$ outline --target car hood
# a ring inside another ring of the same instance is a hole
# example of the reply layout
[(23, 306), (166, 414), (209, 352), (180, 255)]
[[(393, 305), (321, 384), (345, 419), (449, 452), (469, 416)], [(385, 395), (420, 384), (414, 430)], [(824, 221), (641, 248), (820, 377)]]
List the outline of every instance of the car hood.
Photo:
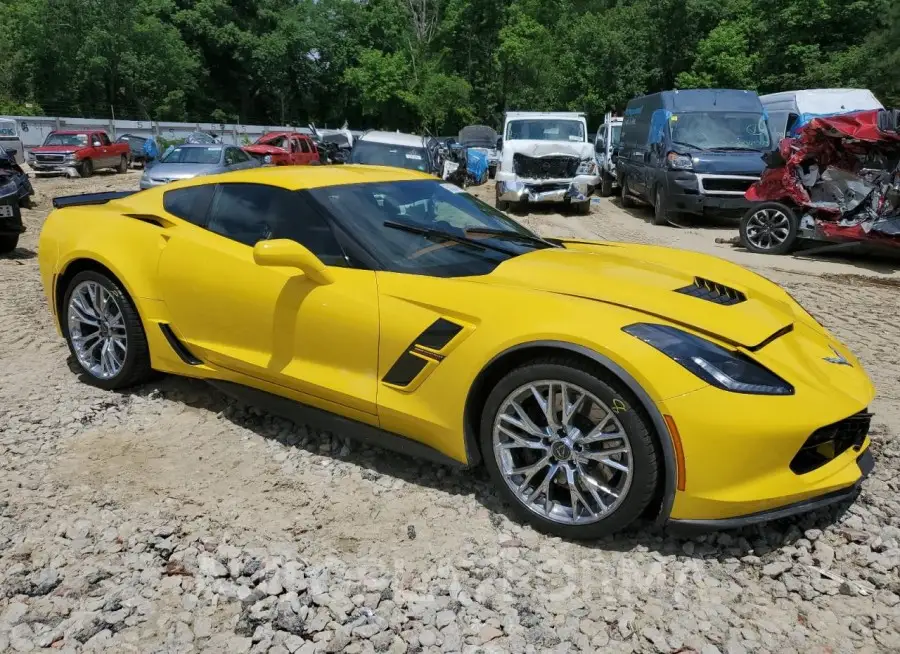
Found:
[(83, 149), (89, 146), (81, 146), (62, 145), (58, 146), (40, 146), (28, 149), (33, 153), (58, 154), (70, 154), (80, 149)]
[(502, 149), (504, 158), (508, 155), (511, 159), (513, 153), (520, 153), (532, 157), (557, 156), (575, 156), (585, 159), (592, 158), (594, 152), (592, 144), (585, 142), (536, 140), (526, 140), (512, 140), (504, 141)]
[[(693, 172), (704, 174), (727, 174), (736, 175), (759, 176), (765, 168), (765, 163), (762, 158), (764, 152), (754, 151), (727, 151), (723, 152), (711, 151), (699, 151), (693, 150), (688, 153), (691, 157), (693, 166)], [(676, 147), (677, 152), (683, 151)]]
[[(574, 241), (563, 241), (565, 247), (539, 250), (507, 260), (489, 275), (476, 279), (485, 283), (519, 286), (625, 307), (706, 333), (733, 344), (753, 349), (790, 326), (797, 317), (787, 293), (764, 278), (744, 268), (709, 255), (656, 246)], [(698, 279), (724, 286), (746, 299), (728, 305), (690, 295), (703, 289), (696, 284)]]
[(258, 154), (262, 155), (271, 154), (283, 154), (287, 152), (286, 149), (266, 144), (253, 144), (255, 145), (244, 146), (242, 149), (246, 152), (253, 154)]
[(175, 164), (157, 163), (146, 170), (145, 175), (154, 179), (160, 179), (175, 180), (192, 178), (199, 175), (208, 174), (221, 171), (219, 164)]

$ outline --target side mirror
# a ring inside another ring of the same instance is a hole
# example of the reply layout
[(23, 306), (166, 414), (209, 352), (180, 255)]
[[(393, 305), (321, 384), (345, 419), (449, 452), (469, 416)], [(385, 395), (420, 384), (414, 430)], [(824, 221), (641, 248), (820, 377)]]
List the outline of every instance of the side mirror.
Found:
[(332, 276), (323, 262), (304, 246), (290, 239), (275, 239), (260, 241), (254, 246), (253, 253), (255, 263), (260, 266), (287, 267), (297, 268), (307, 275), (310, 280), (317, 284), (326, 285), (334, 281)]
[(598, 153), (603, 153), (605, 149), (605, 145), (602, 141), (599, 141), (595, 142), (595, 152)]
[(503, 141), (503, 137), (498, 137), (497, 140), (496, 145), (496, 149), (498, 150), (502, 150)]

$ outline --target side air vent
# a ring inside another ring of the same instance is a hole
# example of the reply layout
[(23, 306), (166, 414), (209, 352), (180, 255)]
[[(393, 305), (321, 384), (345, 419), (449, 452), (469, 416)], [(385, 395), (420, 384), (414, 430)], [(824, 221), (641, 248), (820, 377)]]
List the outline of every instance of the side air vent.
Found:
[(197, 358), (177, 337), (169, 325), (165, 323), (159, 323), (160, 329), (171, 347), (183, 362), (189, 365), (199, 365), (203, 362)]
[(722, 305), (733, 305), (746, 301), (746, 296), (742, 292), (724, 285), (699, 277), (695, 277), (693, 284), (675, 290), (675, 292), (681, 293), (693, 297)]

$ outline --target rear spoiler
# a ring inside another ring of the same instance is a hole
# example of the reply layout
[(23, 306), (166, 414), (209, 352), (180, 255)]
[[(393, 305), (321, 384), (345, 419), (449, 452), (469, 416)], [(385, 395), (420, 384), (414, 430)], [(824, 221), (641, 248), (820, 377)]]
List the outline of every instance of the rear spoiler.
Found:
[(135, 194), (139, 191), (112, 191), (108, 192), (90, 193), (56, 197), (52, 199), (52, 204), (55, 209), (59, 209), (73, 206), (96, 205), (100, 205)]

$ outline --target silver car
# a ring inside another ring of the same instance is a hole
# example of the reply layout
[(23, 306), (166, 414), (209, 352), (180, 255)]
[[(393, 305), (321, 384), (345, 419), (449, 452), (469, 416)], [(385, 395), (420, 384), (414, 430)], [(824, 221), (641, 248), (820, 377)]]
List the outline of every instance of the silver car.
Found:
[(220, 145), (181, 144), (166, 153), (161, 159), (145, 169), (140, 181), (140, 188), (145, 189), (180, 180), (202, 175), (259, 167), (259, 163), (236, 146)]

